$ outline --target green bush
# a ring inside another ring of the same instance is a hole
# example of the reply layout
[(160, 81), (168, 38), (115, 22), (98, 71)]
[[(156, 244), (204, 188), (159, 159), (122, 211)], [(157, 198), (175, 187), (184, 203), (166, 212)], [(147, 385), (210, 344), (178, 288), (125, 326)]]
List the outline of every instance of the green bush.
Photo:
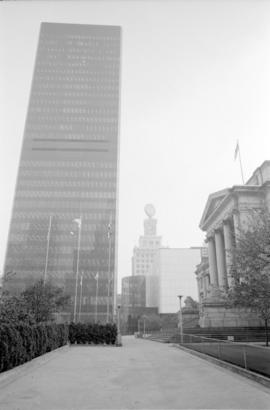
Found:
[(10, 324), (0, 324), (0, 372), (10, 369), (45, 353), (67, 344), (68, 340), (68, 326), (63, 324), (39, 324), (31, 326), (22, 322), (16, 325)]
[(115, 324), (108, 324), (104, 325), (98, 324), (93, 324), (71, 323), (69, 326), (69, 340), (71, 344), (111, 344), (115, 344), (117, 337), (117, 328)]

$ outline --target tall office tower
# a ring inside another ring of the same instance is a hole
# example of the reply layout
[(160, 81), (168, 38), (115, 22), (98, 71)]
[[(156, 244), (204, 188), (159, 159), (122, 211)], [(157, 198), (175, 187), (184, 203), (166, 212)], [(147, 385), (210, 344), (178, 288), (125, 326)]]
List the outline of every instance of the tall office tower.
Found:
[(5, 266), (5, 272), (12, 271), (16, 273), (6, 284), (12, 292), (22, 291), (35, 278), (42, 277), (64, 287), (72, 297), (71, 318), (83, 321), (87, 320), (106, 321), (111, 320), (116, 296), (117, 197), (120, 58), (121, 27), (70, 24), (42, 23), (26, 122), (9, 235)]

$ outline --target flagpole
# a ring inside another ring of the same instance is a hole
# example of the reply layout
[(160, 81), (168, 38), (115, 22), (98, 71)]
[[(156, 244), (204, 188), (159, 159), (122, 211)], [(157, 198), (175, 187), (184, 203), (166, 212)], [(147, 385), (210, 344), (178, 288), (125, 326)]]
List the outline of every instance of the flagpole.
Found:
[(107, 323), (109, 323), (109, 307), (110, 291), (110, 287), (111, 277), (110, 279), (111, 263), (111, 217), (108, 226), (108, 247), (109, 245), (108, 254), (108, 286), (107, 303)]
[(107, 298), (108, 296), (107, 303), (107, 323), (109, 323), (109, 307), (110, 291), (110, 284), (111, 280), (110, 277), (110, 273), (111, 267), (110, 269), (111, 261), (111, 239), (109, 236), (109, 250), (108, 267), (108, 293)]
[(243, 170), (240, 151), (240, 145), (239, 148), (239, 160), (241, 172), (243, 186), (245, 184), (244, 179)]
[(82, 292), (83, 276), (84, 272), (82, 272), (80, 282), (80, 296), (79, 311), (79, 322), (81, 318), (81, 314), (82, 298)]
[(76, 221), (78, 225), (78, 242), (77, 253), (77, 257), (76, 276), (75, 291), (74, 310), (74, 321), (76, 324), (76, 319), (77, 301), (77, 290), (78, 284), (79, 266), (80, 247), (81, 236), (82, 218), (82, 216), (80, 216), (80, 222)]
[(97, 323), (98, 307), (98, 287), (99, 273), (97, 273), (96, 278), (96, 299), (95, 314), (95, 323)]
[(50, 214), (49, 222), (49, 226), (47, 236), (47, 240), (46, 257), (45, 262), (44, 279), (44, 284), (45, 284), (47, 277), (48, 262), (49, 252), (49, 247), (50, 239), (51, 229), (52, 217)]
[(235, 155), (234, 159), (236, 159), (238, 154), (239, 157), (239, 161), (241, 173), (242, 181), (243, 185), (245, 184), (244, 179), (243, 169), (242, 164), (241, 158), (240, 147), (239, 142), (237, 139), (237, 143), (235, 151)]

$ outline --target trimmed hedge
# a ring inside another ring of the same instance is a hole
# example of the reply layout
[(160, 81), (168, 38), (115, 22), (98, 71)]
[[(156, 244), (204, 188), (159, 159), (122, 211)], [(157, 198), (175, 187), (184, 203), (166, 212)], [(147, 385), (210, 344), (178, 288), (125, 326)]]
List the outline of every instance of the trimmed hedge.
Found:
[(68, 341), (72, 344), (103, 344), (112, 345), (116, 343), (117, 337), (117, 328), (115, 324), (105, 324), (107, 325), (93, 324), (71, 323), (70, 325), (64, 324), (43, 324), (29, 325), (22, 322), (16, 325), (8, 324), (0, 324), (0, 373), (31, 360), (34, 358), (58, 348), (68, 343)]
[(23, 323), (17, 325), (3, 324), (0, 325), (0, 372), (13, 368), (47, 352), (51, 351), (68, 343), (68, 326), (64, 324), (39, 324), (31, 326)]
[(98, 324), (93, 324), (71, 323), (69, 326), (69, 340), (71, 344), (107, 344), (111, 345), (116, 343), (117, 337), (117, 328), (115, 324), (108, 324), (104, 325)]

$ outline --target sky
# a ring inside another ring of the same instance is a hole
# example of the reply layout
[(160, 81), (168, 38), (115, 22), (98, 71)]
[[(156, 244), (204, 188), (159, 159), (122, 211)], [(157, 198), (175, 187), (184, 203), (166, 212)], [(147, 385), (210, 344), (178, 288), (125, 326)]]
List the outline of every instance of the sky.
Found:
[(239, 161), (233, 159), (237, 138), (239, 141), (245, 181), (270, 155), (270, 1), (252, 0), (203, 1), (138, 0), (100, 1), (9, 1), (0, 3), (0, 185), (1, 192), (0, 211), (0, 269), (3, 269), (14, 192), (40, 26), (42, 21), (70, 23), (118, 25), (122, 28), (119, 203), (118, 287), (120, 291), (121, 278), (131, 274), (131, 255), (139, 237), (143, 233), (144, 207), (148, 202), (154, 204), (158, 221), (158, 234), (162, 236), (164, 245), (178, 248), (202, 245), (205, 235), (198, 227), (209, 194), (216, 191), (242, 183)]

